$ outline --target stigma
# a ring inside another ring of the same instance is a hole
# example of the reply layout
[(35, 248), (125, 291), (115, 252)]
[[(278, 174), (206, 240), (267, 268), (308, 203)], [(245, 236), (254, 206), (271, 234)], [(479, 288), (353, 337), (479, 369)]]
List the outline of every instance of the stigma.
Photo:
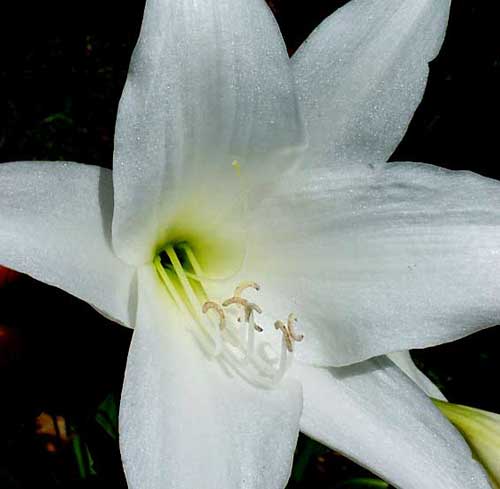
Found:
[(297, 317), (290, 313), (286, 321), (276, 320), (273, 328), (265, 326), (255, 318), (263, 312), (258, 304), (246, 297), (249, 292), (256, 294), (261, 288), (258, 283), (251, 281), (241, 282), (235, 286), (232, 295), (218, 302), (209, 296), (214, 280), (206, 275), (196, 258), (196, 252), (185, 242), (166, 245), (155, 258), (154, 265), (158, 275), (175, 307), (188, 318), (189, 329), (206, 355), (224, 364), (224, 371), (232, 375), (236, 374), (258, 387), (273, 388), (284, 376), (292, 361), (295, 343), (303, 341), (304, 336), (296, 332)]

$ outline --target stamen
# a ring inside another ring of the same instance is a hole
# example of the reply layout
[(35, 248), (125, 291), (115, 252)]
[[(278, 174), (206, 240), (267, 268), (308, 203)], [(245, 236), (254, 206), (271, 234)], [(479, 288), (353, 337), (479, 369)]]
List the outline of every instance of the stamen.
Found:
[(205, 314), (211, 309), (215, 310), (219, 316), (219, 324), (220, 330), (224, 330), (226, 325), (225, 316), (224, 312), (221, 306), (218, 304), (212, 301), (208, 301), (203, 304), (202, 311)]
[[(203, 285), (203, 277), (201, 277), (193, 273), (184, 270), (185, 275), (189, 278), (198, 282)], [(170, 265), (166, 265), (164, 268), (169, 270), (175, 273), (175, 272), (172, 266)]]
[[(289, 314), (287, 321), (275, 321), (275, 329), (281, 331), (281, 350), (278, 358), (263, 354), (263, 348), (272, 346), (265, 337), (261, 340), (255, 333), (261, 333), (264, 329), (255, 322), (255, 314), (261, 314), (262, 310), (258, 305), (241, 296), (249, 289), (260, 291), (260, 285), (252, 281), (241, 282), (234, 290), (234, 295), (220, 303), (211, 300), (207, 286), (217, 279), (206, 276), (188, 242), (167, 245), (154, 260), (154, 266), (161, 280), (176, 306), (184, 313), (194, 320), (187, 326), (198, 340), (203, 349), (209, 356), (216, 357), (223, 368), (229, 368), (228, 374), (236, 373), (256, 386), (267, 388), (272, 388), (284, 377), (293, 356), (294, 343), (304, 340), (304, 335), (297, 333), (295, 329), (296, 318), (294, 314)], [(225, 309), (233, 305), (238, 307), (234, 314), (229, 313)], [(246, 323), (247, 330), (233, 327), (239, 323)], [(212, 309), (217, 316), (208, 313)]]
[(247, 282), (243, 282), (236, 287), (234, 293), (234, 297), (240, 297), (243, 292), (247, 289), (249, 288), (253, 288), (254, 290), (259, 291), (260, 289), (260, 285), (255, 282), (249, 281)]
[(258, 332), (262, 332), (264, 331), (262, 327), (259, 325), (255, 323), (254, 322), (254, 326), (253, 324), (255, 330)]
[[(255, 332), (262, 332), (263, 328), (255, 322), (254, 315), (255, 312), (262, 313), (262, 309), (256, 304), (250, 302), (240, 296), (248, 288), (254, 288), (256, 291), (260, 289), (259, 285), (254, 282), (243, 282), (234, 290), (234, 296), (226, 300), (222, 303), (223, 307), (228, 307), (231, 305), (237, 305), (244, 309), (244, 321), (248, 324), (248, 328), (246, 342), (246, 351), (244, 359), (244, 363), (248, 363), (254, 354), (255, 338)], [(237, 321), (241, 324), (242, 318), (238, 316)]]
[(246, 307), (246, 311), (245, 320), (248, 322), (250, 318), (250, 317), (254, 311), (260, 314), (262, 313), (262, 309), (257, 305), (253, 303), (248, 302)]
[(224, 301), (222, 304), (223, 307), (228, 307), (229, 305), (236, 304), (240, 305), (246, 309), (248, 302), (246, 299), (240, 297), (234, 296)]
[[(227, 307), (233, 304), (239, 305), (239, 306), (243, 307), (245, 314), (245, 321), (247, 324), (250, 320), (250, 317), (253, 316), (253, 312), (262, 313), (262, 309), (256, 304), (250, 302), (245, 299), (238, 296), (234, 296), (222, 302), (222, 306)], [(263, 332), (263, 328), (258, 325), (254, 323), (254, 329), (259, 332)], [(238, 318), (238, 322), (241, 322), (241, 318)]]
[(206, 287), (205, 279), (206, 281), (209, 278), (205, 276), (197, 259), (190, 246), (185, 243), (182, 243), (178, 246), (185, 251), (187, 257), (195, 273), (192, 278), (193, 278), (201, 283), (203, 287)]
[[(224, 301), (222, 304), (223, 307), (227, 307), (233, 304), (240, 305), (243, 309), (245, 313), (245, 321), (247, 321), (246, 317), (247, 315), (246, 310), (247, 312), (247, 306), (248, 302), (246, 299), (239, 297), (234, 296)], [(238, 323), (241, 323), (241, 317), (237, 318)]]
[(281, 321), (279, 320), (274, 323), (275, 329), (279, 330), (283, 333), (283, 337), (285, 341), (286, 347), (289, 352), (293, 352), (293, 343), (292, 338), (289, 332), (287, 326)]
[[(214, 356), (219, 355), (222, 347), (222, 340), (220, 334), (220, 327), (210, 328), (206, 328), (202, 317), (199, 313), (199, 301), (191, 285), (173, 246), (168, 244), (165, 251), (170, 259), (175, 272), (187, 297), (193, 311), (192, 316), (199, 325), (206, 329), (207, 333), (211, 336), (215, 345)], [(210, 329), (215, 332), (214, 337), (209, 333)]]
[(248, 323), (247, 338), (247, 343), (245, 361), (249, 362), (249, 359), (253, 356), (254, 352), (255, 340), (255, 324), (253, 316), (253, 309), (247, 309), (248, 317), (246, 321)]
[(288, 317), (287, 324), (286, 326), (282, 321), (279, 320), (275, 322), (275, 329), (279, 329), (282, 333), (286, 343), (287, 348), (289, 352), (293, 352), (293, 342), (301, 342), (304, 338), (304, 336), (295, 332), (294, 328), (295, 322), (298, 320), (292, 312)]
[(198, 316), (199, 301), (193, 289), (176, 253), (172, 245), (168, 245), (165, 249), (165, 251), (170, 259), (174, 270), (181, 284), (183, 289), (186, 294), (195, 315)]
[[(168, 276), (168, 272), (164, 269), (159, 256), (157, 256), (154, 261), (155, 268), (167, 290), (179, 310), (180, 310), (185, 314), (192, 317), (191, 312), (183, 299), (182, 299), (170, 277)], [(207, 337), (209, 336), (204, 329), (200, 330), (203, 334), (196, 328), (192, 328), (191, 331), (206, 350), (210, 348)]]
[(185, 312), (187, 311), (186, 305), (178, 293), (174, 285), (168, 276), (167, 272), (166, 272), (161, 264), (161, 260), (159, 256), (157, 256), (154, 262), (157, 271), (163, 283), (172, 297), (177, 307)]
[[(280, 359), (279, 366), (277, 371), (273, 379), (273, 383), (276, 384), (281, 381), (285, 373), (288, 366), (288, 354), (287, 356), (288, 344), (286, 339), (287, 335), (283, 335), (282, 339)], [(275, 325), (276, 327), (276, 322)]]
[(296, 316), (292, 313), (290, 313), (288, 317), (287, 326), (287, 328), (291, 338), (296, 342), (300, 342), (304, 340), (304, 335), (302, 334), (298, 334), (296, 333), (294, 328), (297, 321), (297, 320)]

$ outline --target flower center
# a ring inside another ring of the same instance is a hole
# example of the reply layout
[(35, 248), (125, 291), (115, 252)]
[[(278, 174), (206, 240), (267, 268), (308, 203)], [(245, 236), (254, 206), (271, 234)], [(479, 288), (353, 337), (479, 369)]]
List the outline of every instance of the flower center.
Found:
[(295, 343), (303, 340), (303, 336), (296, 333), (295, 329), (296, 317), (290, 313), (286, 322), (279, 320), (274, 322), (274, 335), (281, 334), (280, 354), (273, 348), (272, 341), (262, 335), (264, 328), (255, 321), (255, 314), (262, 314), (261, 307), (243, 296), (250, 290), (259, 291), (260, 287), (256, 282), (242, 282), (235, 288), (232, 296), (219, 302), (210, 299), (208, 291), (216, 280), (207, 276), (202, 269), (193, 250), (187, 242), (168, 243), (154, 258), (154, 266), (170, 298), (180, 312), (188, 318), (189, 329), (205, 353), (211, 357), (216, 358), (224, 364), (225, 370), (234, 372), (253, 384), (263, 387), (273, 387), (282, 379), (291, 362)]

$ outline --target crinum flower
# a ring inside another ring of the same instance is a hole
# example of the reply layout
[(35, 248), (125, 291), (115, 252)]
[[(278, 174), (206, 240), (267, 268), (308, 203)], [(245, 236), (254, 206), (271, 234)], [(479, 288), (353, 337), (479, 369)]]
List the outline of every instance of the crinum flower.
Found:
[(263, 0), (149, 0), (117, 117), (113, 171), (74, 163), (13, 163), (0, 166), (0, 262), (76, 295), (119, 323), (135, 328), (129, 354), (120, 409), (120, 444), (129, 488), (279, 489), (285, 487), (299, 430), (354, 459), (399, 488), (489, 488), (486, 475), (471, 456), (468, 446), (423, 392), (434, 387), (414, 367), (406, 353), (393, 357), (401, 369), (385, 355), (453, 340), (499, 322), (500, 184), (479, 176), (416, 163), (386, 163), (402, 137), (425, 88), (429, 62), (437, 55), (447, 24), (449, 0), (353, 0), (325, 21), (290, 61), (277, 25)]

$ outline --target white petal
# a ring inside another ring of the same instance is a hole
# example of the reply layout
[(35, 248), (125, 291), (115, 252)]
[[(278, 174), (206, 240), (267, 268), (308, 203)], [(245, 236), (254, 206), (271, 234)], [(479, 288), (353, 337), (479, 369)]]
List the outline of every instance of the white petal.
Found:
[(325, 366), (339, 366), (395, 351), (426, 347), (454, 340), (500, 322), (500, 183), (468, 172), (453, 172), (429, 165), (402, 163), (372, 167), (345, 165), (343, 172), (294, 175), (294, 180), (283, 181), (273, 197), (260, 201), (250, 220), (256, 225), (251, 232), (252, 242), (244, 274), (262, 284), (260, 305), (274, 317), (282, 318), (292, 311), (299, 317), (299, 326), (307, 337), (296, 350), (303, 361)]
[(128, 325), (133, 270), (114, 255), (110, 242), (113, 199), (111, 172), (102, 168), (74, 163), (18, 162), (0, 165), (0, 263), (8, 267), (30, 275), (39, 280), (58, 287), (89, 303), (107, 316)]
[(324, 21), (313, 33), (293, 58), (298, 90), (303, 103), (305, 119), (311, 142), (311, 164), (330, 164), (338, 160), (375, 161), (387, 161), (404, 135), (415, 110), (421, 100), (428, 78), (428, 64), (437, 54), (443, 40), (448, 18), (450, 0), (353, 0)]
[(402, 351), (388, 354), (387, 356), (411, 379), (429, 396), (435, 399), (446, 401), (446, 399), (436, 385), (422, 372), (418, 368), (413, 361), (409, 351)]
[(348, 367), (325, 369), (294, 364), (292, 375), (303, 381), (304, 405), (300, 429), (309, 436), (342, 453), (380, 476), (395, 486), (404, 489), (478, 489), (490, 487), (486, 476), (480, 467), (472, 458), (469, 448), (458, 433), (420, 389), (388, 360), (381, 358)]
[[(232, 206), (242, 192), (242, 185), (248, 188), (254, 180), (266, 180), (292, 161), (296, 146), (302, 146), (304, 137), (289, 59), (276, 23), (263, 0), (147, 0), (141, 34), (133, 56), (127, 81), (120, 104), (116, 130), (114, 164), (115, 212), (113, 227), (113, 242), (120, 255), (137, 263), (145, 263), (166, 228), (182, 227), (195, 213), (199, 222), (211, 222)], [(232, 165), (234, 159), (240, 162), (242, 179)], [(190, 229), (179, 229), (180, 234), (189, 233)], [(181, 225), (175, 217), (183, 213)]]
[(138, 318), (128, 359), (120, 411), (120, 443), (129, 489), (203, 488), (208, 489), (283, 489), (288, 479), (298, 433), (302, 399), (300, 385), (294, 381), (283, 382), (279, 388), (271, 390), (258, 389), (247, 384), (238, 377), (229, 377), (214, 360), (204, 356), (192, 336), (186, 333), (184, 321), (175, 311), (169, 309), (165, 291), (159, 286), (155, 272), (146, 266), (139, 273), (139, 295)]

